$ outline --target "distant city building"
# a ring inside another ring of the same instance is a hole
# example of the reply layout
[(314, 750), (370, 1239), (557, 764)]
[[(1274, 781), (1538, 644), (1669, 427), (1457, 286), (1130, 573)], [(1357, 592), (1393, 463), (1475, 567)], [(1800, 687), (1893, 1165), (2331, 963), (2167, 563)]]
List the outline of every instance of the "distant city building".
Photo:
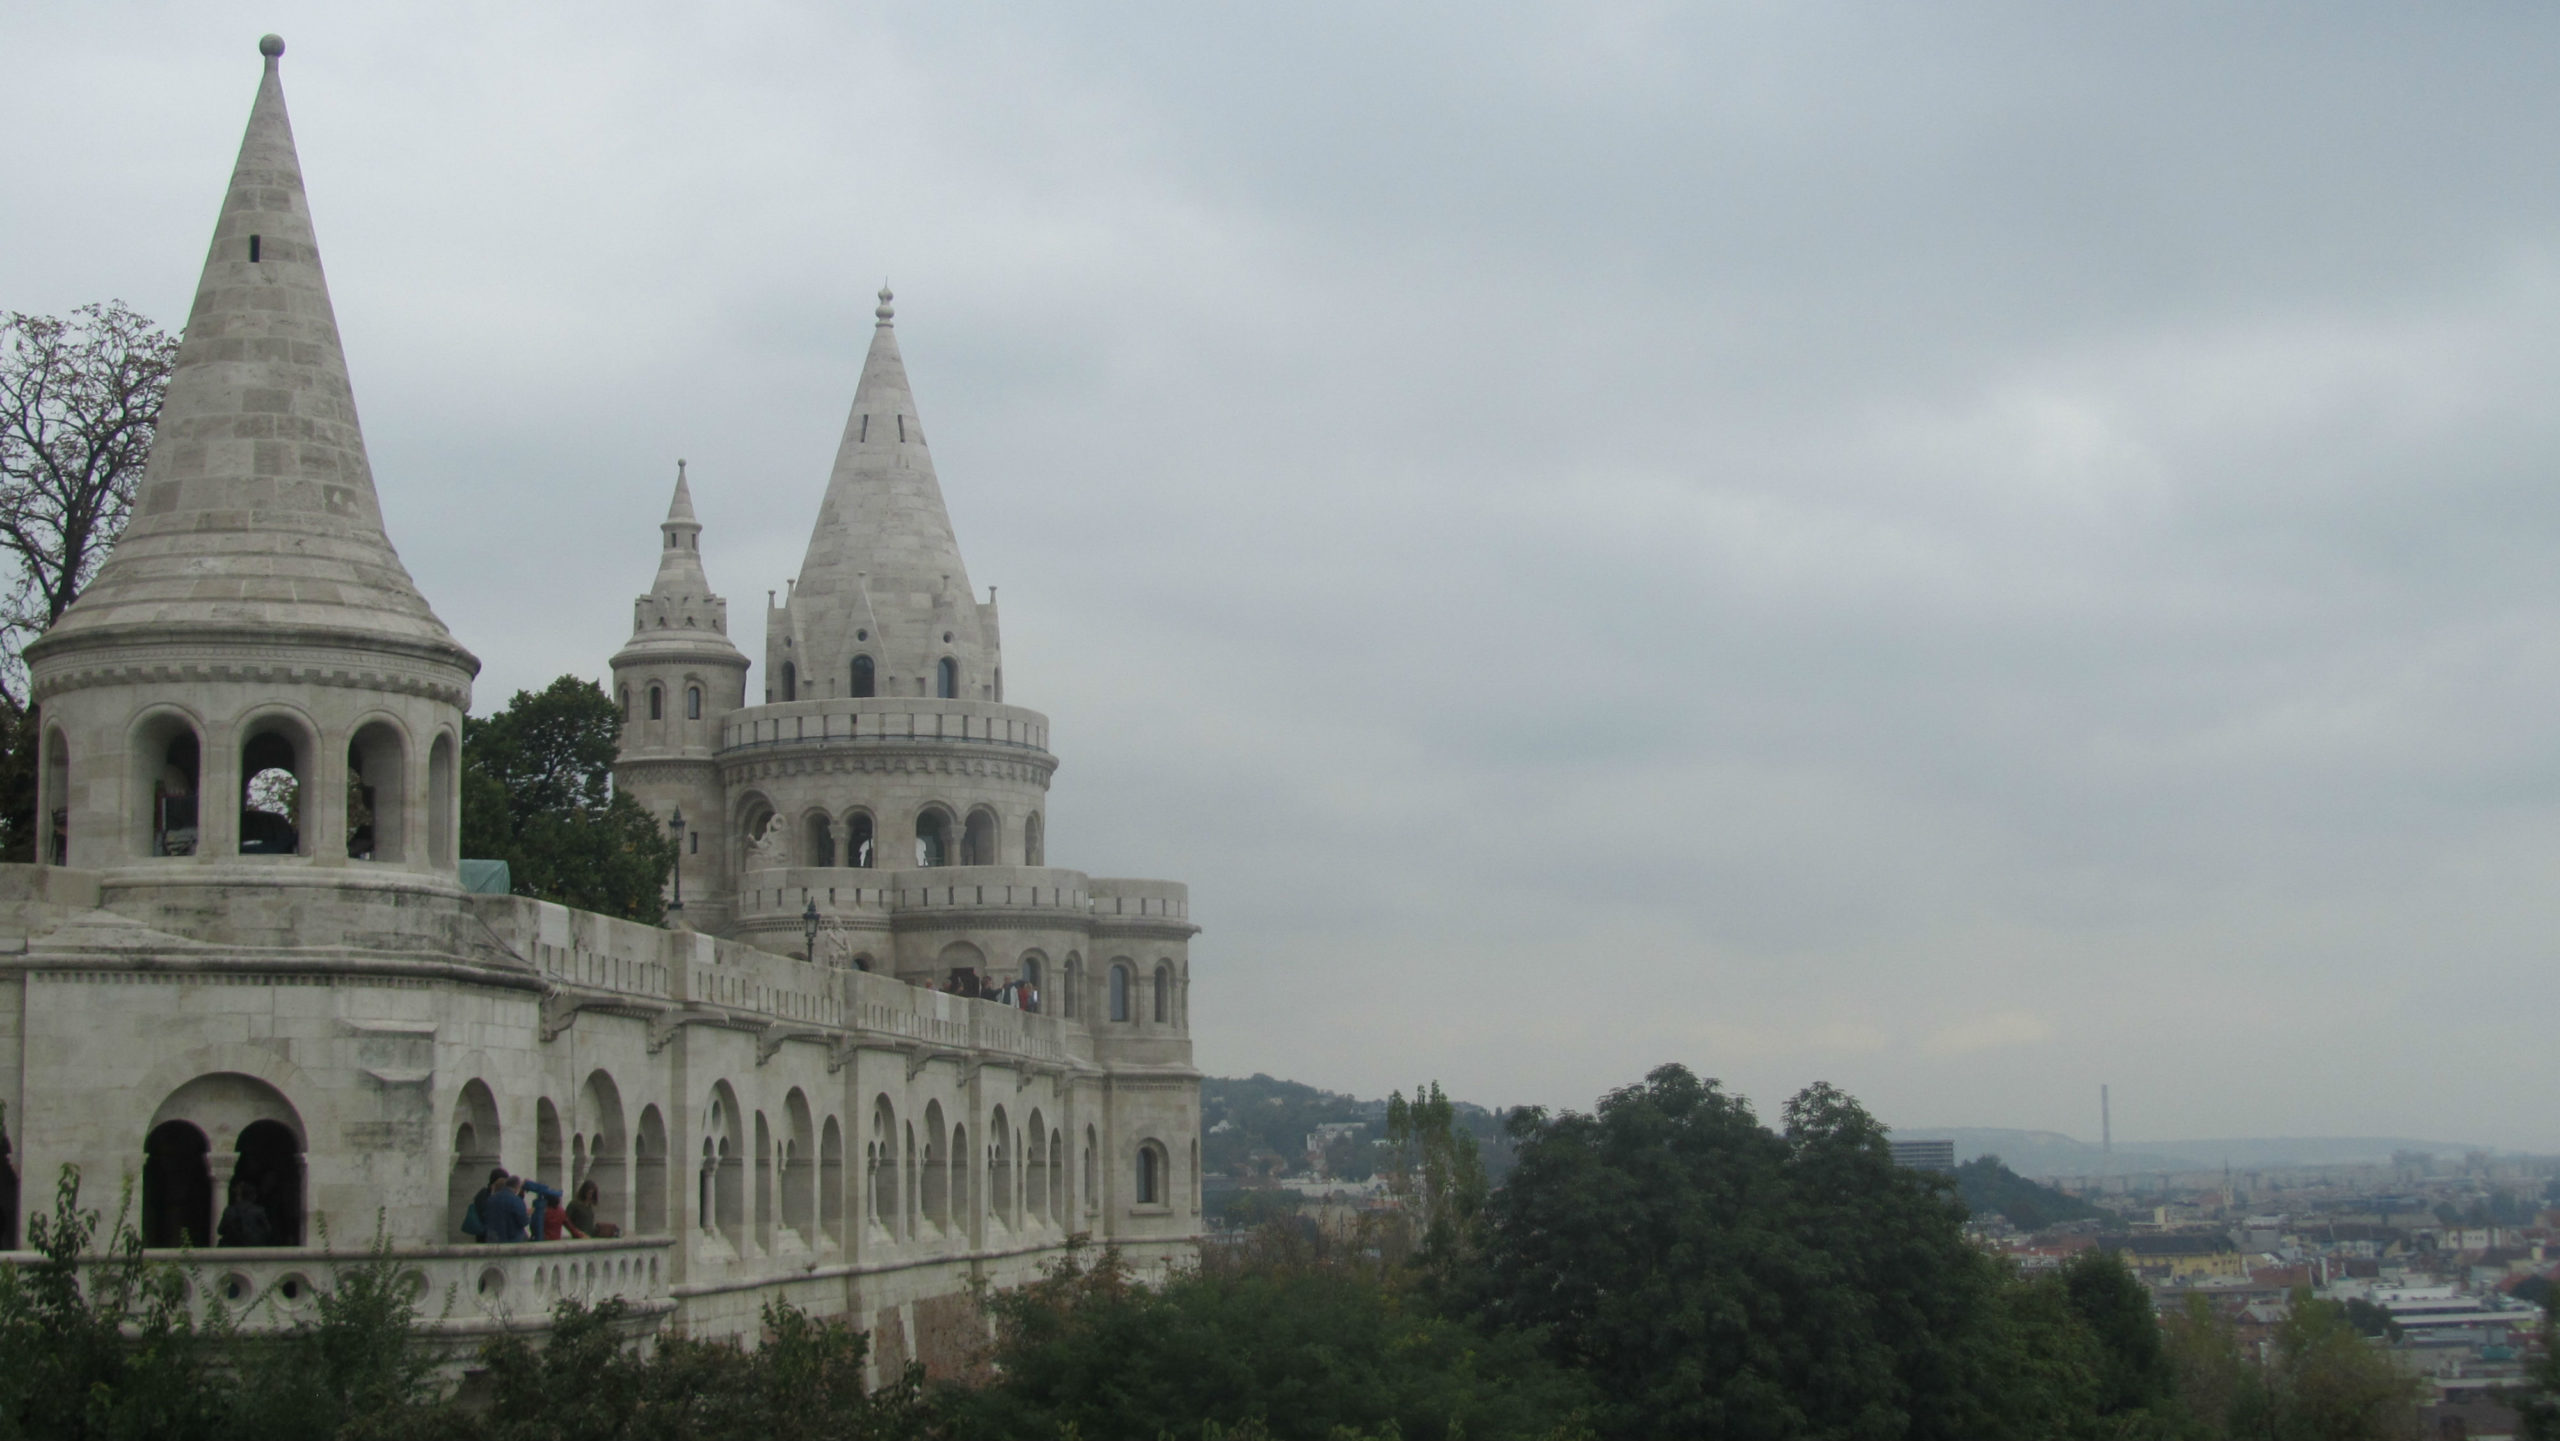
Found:
[(1888, 1143), (1894, 1160), (1899, 1165), (1917, 1170), (1951, 1174), (1956, 1170), (1955, 1143), (1950, 1139), (1933, 1140), (1893, 1140)]

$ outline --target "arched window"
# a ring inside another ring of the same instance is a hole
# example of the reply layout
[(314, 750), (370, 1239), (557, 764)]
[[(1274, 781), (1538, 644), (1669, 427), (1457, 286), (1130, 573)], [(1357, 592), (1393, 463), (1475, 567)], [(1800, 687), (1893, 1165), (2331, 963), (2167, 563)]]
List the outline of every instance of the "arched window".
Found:
[(885, 1095), (876, 1098), (865, 1164), (871, 1172), (870, 1220), (894, 1238), (899, 1232), (901, 1191), (897, 1123), (889, 1100)]
[(1103, 1194), (1093, 1178), (1094, 1157), (1101, 1152), (1101, 1146), (1093, 1137), (1093, 1126), (1085, 1126), (1085, 1214), (1103, 1209)]
[(1044, 826), (1040, 814), (1034, 811), (1025, 820), (1025, 865), (1032, 867), (1045, 866)]
[(1166, 1205), (1166, 1174), (1165, 1159), (1159, 1146), (1151, 1141), (1141, 1145), (1138, 1150), (1136, 1203), (1140, 1205)]
[(1071, 952), (1066, 960), (1063, 973), (1062, 1000), (1062, 1013), (1070, 1019), (1081, 1016), (1081, 989), (1083, 982), (1083, 967), (1080, 957)]
[(845, 855), (847, 865), (858, 868), (871, 868), (875, 863), (875, 837), (873, 819), (868, 813), (857, 811), (847, 816), (845, 822), (846, 834)]
[(867, 655), (856, 655), (851, 662), (851, 686), (849, 694), (855, 698), (870, 698), (876, 695), (876, 670), (873, 658)]
[(633, 719), (631, 695), (628, 685), (624, 685), (618, 688), (618, 704), (621, 717), (626, 721)]
[(996, 864), (996, 842), (997, 822), (992, 811), (981, 808), (970, 813), (963, 832), (960, 863), (964, 865), (983, 866)]
[[(201, 749), (194, 725), (182, 716), (164, 712), (145, 721), (136, 733), (137, 794), (149, 796), (149, 813), (143, 817), (145, 836), (144, 853), (151, 856), (183, 856), (195, 854), (199, 840), (198, 800), (201, 777)], [(47, 738), (49, 749), (59, 751), (59, 734)]]
[(837, 1118), (831, 1115), (825, 1119), (821, 1134), (817, 1182), (819, 1228), (828, 1242), (840, 1246), (844, 1240), (843, 1213), (844, 1200), (842, 1131)]
[(1115, 1022), (1128, 1022), (1131, 1018), (1130, 969), (1126, 964), (1114, 963), (1109, 971), (1109, 1019)]
[(634, 1191), (634, 1234), (660, 1235), (667, 1234), (667, 1165), (669, 1148), (662, 1114), (654, 1104), (644, 1107), (633, 1147)]
[(828, 817), (822, 813), (810, 813), (804, 821), (805, 840), (803, 864), (815, 867), (832, 867), (836, 864), (832, 826)]
[(428, 787), (428, 839), (431, 862), (440, 867), (450, 867), (456, 863), (454, 838), (457, 815), (454, 780), (455, 760), (455, 742), (450, 732), (437, 736), (430, 749)]
[(653, 684), (647, 689), (648, 703), (648, 720), (657, 721), (664, 719), (664, 693), (662, 687)]
[(1169, 964), (1159, 963), (1153, 974), (1152, 1001), (1153, 1021), (1158, 1024), (1168, 1023), (1170, 1019), (1172, 984), (1172, 974)]
[(916, 825), (916, 864), (921, 867), (938, 867), (951, 864), (951, 819), (947, 812), (930, 808), (919, 815)]
[(305, 815), (303, 805), (309, 742), (298, 726), (278, 716), (257, 723), (243, 744), (240, 773), (243, 777), (239, 842), (241, 854), (296, 854), (302, 850)]
[(352, 739), (348, 752), (347, 821), (346, 852), (351, 859), (397, 862), (404, 859), (407, 836), (406, 743), (399, 731), (387, 721), (374, 721), (361, 728)]
[(955, 658), (945, 656), (939, 661), (937, 667), (937, 686), (936, 695), (940, 698), (958, 698), (959, 668)]
[(781, 678), (783, 695), (782, 699), (787, 702), (796, 700), (796, 664), (787, 660), (782, 667)]
[(1020, 979), (1027, 993), (1023, 1008), (1037, 1013), (1045, 1009), (1045, 1002), (1041, 992), (1045, 978), (1041, 958), (1034, 953), (1025, 956), (1021, 962)]
[(41, 782), (46, 813), (44, 856), (48, 863), (57, 866), (68, 866), (69, 809), (68, 760), (67, 742), (62, 732), (56, 729), (48, 731), (44, 745), (44, 766)]
[(1013, 1204), (1012, 1130), (1003, 1108), (998, 1105), (989, 1115), (987, 1135), (988, 1183), (986, 1190), (991, 1218), (1009, 1226), (1014, 1220)]
[(700, 686), (687, 686), (686, 697), (686, 718), (690, 720), (698, 720), (702, 718), (703, 693)]

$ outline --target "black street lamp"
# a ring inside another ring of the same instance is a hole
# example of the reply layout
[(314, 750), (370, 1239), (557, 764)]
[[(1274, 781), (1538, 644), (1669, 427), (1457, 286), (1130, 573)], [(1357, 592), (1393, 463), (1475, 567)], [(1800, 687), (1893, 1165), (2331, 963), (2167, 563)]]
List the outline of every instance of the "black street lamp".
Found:
[(804, 958), (809, 964), (814, 964), (814, 944), (820, 923), (820, 916), (812, 897), (809, 901), (802, 917), (804, 930), (804, 938), (807, 948)]
[(669, 823), (676, 849), (673, 877), (673, 898), (669, 909), (675, 911), (684, 910), (681, 892), (681, 868), (686, 824), (679, 805), (671, 816)]

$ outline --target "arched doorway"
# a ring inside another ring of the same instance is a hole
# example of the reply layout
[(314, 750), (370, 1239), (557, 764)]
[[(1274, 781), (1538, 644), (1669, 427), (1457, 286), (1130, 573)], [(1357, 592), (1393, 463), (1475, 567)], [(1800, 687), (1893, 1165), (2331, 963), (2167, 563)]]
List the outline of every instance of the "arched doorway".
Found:
[(263, 1212), (263, 1223), (249, 1226), (246, 1233), (277, 1245), (301, 1245), (305, 1226), (305, 1132), (297, 1110), (273, 1084), (245, 1074), (220, 1072), (200, 1075), (172, 1092), (155, 1111), (145, 1140), (144, 1231), (146, 1245), (213, 1245), (220, 1237), (219, 1217), (235, 1195)]
[(475, 1078), (464, 1084), (457, 1098), (453, 1115), (454, 1136), (451, 1162), (448, 1175), (447, 1221), (450, 1239), (467, 1242), (473, 1238), (459, 1228), (465, 1210), (488, 1180), (490, 1172), (500, 1167), (502, 1133), (494, 1095), (485, 1082)]
[(299, 1140), (287, 1126), (276, 1120), (259, 1120), (242, 1129), (234, 1146), (235, 1158), (231, 1187), (233, 1195), (255, 1203), (267, 1216), (273, 1245), (302, 1245), (303, 1167)]
[(0, 1112), (0, 1250), (19, 1250), (20, 1187), (11, 1145), (5, 1126), (5, 1112)]
[(188, 1121), (174, 1120), (156, 1125), (146, 1138), (142, 1193), (142, 1235), (146, 1247), (205, 1246), (211, 1244), (213, 1214), (209, 1140), (202, 1129)]

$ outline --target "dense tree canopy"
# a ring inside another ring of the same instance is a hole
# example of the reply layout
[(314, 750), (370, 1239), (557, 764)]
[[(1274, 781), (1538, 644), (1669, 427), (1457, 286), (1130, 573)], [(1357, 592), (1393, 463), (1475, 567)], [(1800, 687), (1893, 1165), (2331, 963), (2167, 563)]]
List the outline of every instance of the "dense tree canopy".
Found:
[(953, 1435), (995, 1437), (1144, 1437), (1200, 1435), (1204, 1421), (1228, 1428), (1255, 1424), (1270, 1437), (1323, 1441), (1345, 1435), (1395, 1435), (1411, 1441), (1460, 1436), (1485, 1440), (1573, 1435), (1587, 1398), (1579, 1380), (1546, 1362), (1528, 1337), (1490, 1333), (1412, 1302), (1392, 1273), (1285, 1245), (1152, 1286), (1140, 1285), (1113, 1253), (1071, 1259), (1033, 1286), (994, 1298), (998, 1337), (991, 1383), (945, 1397)]
[(2036, 1231), (2061, 1222), (2093, 1218), (2100, 1214), (2095, 1207), (2077, 1197), (2022, 1177), (2005, 1166), (1997, 1156), (1985, 1155), (1959, 1165), (1956, 1176), (1959, 1192), (1970, 1212), (1978, 1218), (1998, 1213), (2022, 1231)]
[(540, 693), (518, 691), (506, 708), (487, 718), (466, 718), (462, 791), (464, 855), (509, 862), (514, 892), (611, 915), (656, 923), (665, 916), (663, 886), (675, 856), (674, 843), (656, 819), (610, 786), (622, 718), (619, 710), (597, 683), (563, 675)]
[[(1966, 1243), (1962, 1208), (1945, 1179), (1895, 1165), (1882, 1127), (1843, 1092), (1818, 1084), (1787, 1103), (1782, 1132), (1760, 1125), (1747, 1103), (1675, 1065), (1604, 1098), (1594, 1114), (1522, 1115), (1520, 1162), (1488, 1208), (1482, 1304), (1501, 1325), (1542, 1333), (1557, 1361), (1589, 1375), (1601, 1397), (1600, 1430), (1611, 1436), (1966, 1438), (2053, 1433), (2057, 1419), (2095, 1415), (2107, 1348), (2081, 1319), (2068, 1288), (2015, 1289), (2002, 1263)], [(2114, 1318), (2116, 1300), (2093, 1296), (2097, 1311)]]

